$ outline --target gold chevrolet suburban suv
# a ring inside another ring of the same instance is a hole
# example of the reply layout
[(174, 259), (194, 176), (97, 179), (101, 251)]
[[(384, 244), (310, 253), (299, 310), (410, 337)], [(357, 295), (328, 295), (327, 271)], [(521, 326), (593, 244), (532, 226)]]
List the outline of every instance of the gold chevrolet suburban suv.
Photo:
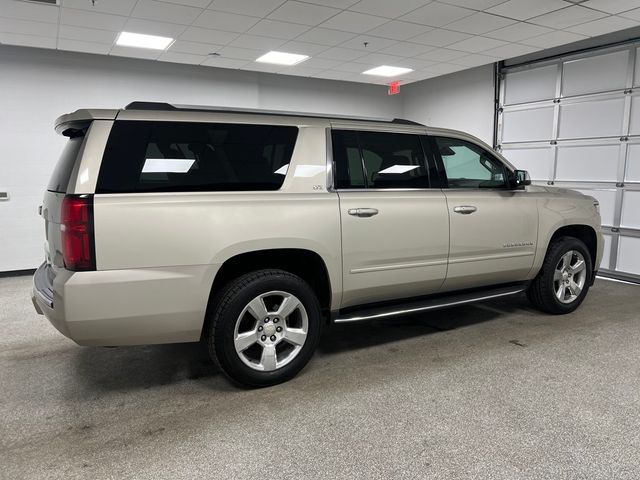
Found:
[(526, 291), (534, 306), (551, 314), (569, 313), (579, 306), (593, 282), (603, 251), (598, 201), (571, 190), (531, 185), (527, 175), (479, 140), (459, 131), (434, 128), (403, 120), (356, 119), (281, 112), (249, 111), (135, 102), (120, 110), (83, 109), (58, 118), (55, 130), (69, 139), (47, 188), (40, 213), (45, 223), (45, 261), (35, 273), (32, 298), (37, 311), (45, 315), (60, 332), (81, 345), (107, 346), (202, 341), (221, 370), (234, 381), (249, 386), (264, 386), (286, 381), (298, 373), (312, 357), (324, 325), (336, 322), (353, 322), (432, 310)]

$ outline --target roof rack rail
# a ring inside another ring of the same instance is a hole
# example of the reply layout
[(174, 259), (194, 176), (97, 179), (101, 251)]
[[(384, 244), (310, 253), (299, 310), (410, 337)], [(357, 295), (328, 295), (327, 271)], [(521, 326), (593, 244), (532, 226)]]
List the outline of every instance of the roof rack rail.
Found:
[(384, 118), (372, 118), (354, 117), (342, 115), (284, 111), (243, 108), (211, 106), (179, 105), (175, 105), (163, 102), (153, 102), (135, 101), (129, 104), (123, 109), (128, 110), (170, 111), (186, 111), (199, 112), (222, 113), (246, 113), (268, 115), (295, 116), (300, 117), (337, 119), (370, 122), (390, 123), (404, 125), (425, 126), (422, 124), (409, 120), (396, 118), (392, 119)]

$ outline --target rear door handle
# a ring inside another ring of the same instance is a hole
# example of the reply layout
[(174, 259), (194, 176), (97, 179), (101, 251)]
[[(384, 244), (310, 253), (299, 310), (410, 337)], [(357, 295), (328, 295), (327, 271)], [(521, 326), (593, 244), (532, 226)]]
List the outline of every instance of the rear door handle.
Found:
[(354, 208), (348, 210), (348, 214), (353, 216), (364, 217), (364, 218), (371, 217), (378, 214), (379, 212), (377, 209), (373, 208)]
[(473, 213), (477, 211), (477, 207), (473, 206), (457, 206), (453, 209), (455, 213), (466, 215)]

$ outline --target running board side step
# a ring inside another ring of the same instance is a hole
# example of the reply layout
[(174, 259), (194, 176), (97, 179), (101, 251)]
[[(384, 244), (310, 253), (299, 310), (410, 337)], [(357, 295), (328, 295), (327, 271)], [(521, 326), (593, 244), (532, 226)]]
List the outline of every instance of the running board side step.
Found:
[(487, 289), (465, 293), (452, 294), (450, 295), (410, 301), (406, 303), (382, 306), (369, 307), (344, 313), (338, 313), (334, 320), (335, 323), (343, 323), (363, 321), (409, 314), (441, 309), (477, 302), (480, 302), (511, 295), (517, 294), (526, 290), (526, 284)]

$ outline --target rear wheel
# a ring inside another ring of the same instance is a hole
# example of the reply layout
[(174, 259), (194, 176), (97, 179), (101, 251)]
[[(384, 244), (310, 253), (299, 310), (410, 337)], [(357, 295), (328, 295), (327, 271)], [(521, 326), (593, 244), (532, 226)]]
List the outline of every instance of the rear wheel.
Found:
[(287, 272), (278, 270), (261, 270), (240, 277), (228, 284), (216, 299), (206, 339), (210, 355), (228, 377), (241, 384), (254, 387), (269, 386), (289, 380), (303, 368), (312, 356), (320, 337), (321, 315), (319, 303), (314, 293), (307, 283), (300, 278)]
[(554, 314), (561, 314), (573, 312), (583, 301), (589, 288), (592, 274), (592, 261), (588, 250), (584, 243), (575, 237), (562, 237), (553, 241), (550, 245), (541, 270), (528, 289), (527, 296), (533, 305), (543, 311)]

